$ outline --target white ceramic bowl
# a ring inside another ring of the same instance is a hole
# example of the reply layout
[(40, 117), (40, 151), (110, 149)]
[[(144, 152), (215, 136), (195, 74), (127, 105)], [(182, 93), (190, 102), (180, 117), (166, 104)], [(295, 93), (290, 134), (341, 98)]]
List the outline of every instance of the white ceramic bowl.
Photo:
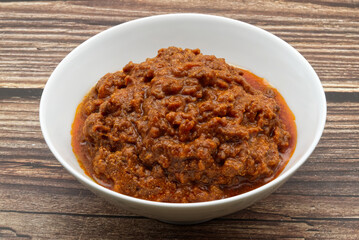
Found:
[[(49, 147), (60, 163), (74, 176), (94, 193), (123, 208), (138, 214), (163, 221), (175, 223), (197, 223), (226, 215), (242, 209), (267, 196), (274, 191), (290, 177), (306, 160), (312, 152), (317, 144), (324, 128), (326, 116), (326, 102), (324, 92), (317, 74), (303, 56), (287, 43), (275, 36), (257, 27), (238, 21), (222, 17), (198, 14), (170, 14), (150, 17), (136, 20), (113, 27), (87, 40), (71, 52), (56, 68), (49, 79), (44, 89), (40, 105), (40, 120), (42, 132)], [(259, 76), (267, 79), (271, 85), (278, 89), (295, 115), (298, 134), (296, 150), (283, 172), (276, 179), (261, 187), (246, 193), (226, 199), (197, 203), (162, 203), (138, 199), (120, 194), (107, 189), (97, 184), (86, 175), (79, 165), (71, 147), (71, 136), (70, 132), (76, 108), (86, 94), (104, 74), (119, 70), (130, 61), (141, 62), (147, 58), (156, 56), (157, 49), (173, 46), (185, 48), (199, 48), (203, 53), (225, 58), (227, 62), (247, 69)]]

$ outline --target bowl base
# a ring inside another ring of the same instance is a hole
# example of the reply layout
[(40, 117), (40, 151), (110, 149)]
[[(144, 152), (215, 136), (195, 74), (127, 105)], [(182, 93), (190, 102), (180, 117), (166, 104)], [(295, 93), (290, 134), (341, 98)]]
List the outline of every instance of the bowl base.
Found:
[(180, 225), (193, 225), (203, 223), (211, 220), (214, 218), (212, 218), (208, 219), (195, 221), (171, 221), (156, 219), (158, 221), (169, 224)]

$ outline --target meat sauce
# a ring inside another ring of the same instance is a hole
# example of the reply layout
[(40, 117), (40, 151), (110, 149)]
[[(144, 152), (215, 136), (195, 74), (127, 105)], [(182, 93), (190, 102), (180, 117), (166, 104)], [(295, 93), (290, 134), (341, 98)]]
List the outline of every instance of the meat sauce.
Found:
[(202, 54), (198, 49), (185, 49), (171, 47), (158, 50), (158, 55), (138, 64), (130, 62), (120, 71), (103, 76), (78, 107), (72, 129), (72, 146), (80, 164), (87, 174), (102, 186), (123, 194), (147, 200), (180, 203), (208, 201), (230, 197), (255, 189), (276, 178), (284, 168), (294, 151), (296, 143), (296, 128), (294, 116), (281, 95), (261, 78), (248, 71), (227, 64), (224, 59)]

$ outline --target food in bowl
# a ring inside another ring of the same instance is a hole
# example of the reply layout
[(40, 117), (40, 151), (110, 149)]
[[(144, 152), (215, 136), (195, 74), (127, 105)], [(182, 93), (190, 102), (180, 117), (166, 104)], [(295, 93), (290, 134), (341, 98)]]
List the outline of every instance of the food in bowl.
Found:
[(138, 64), (130, 62), (120, 71), (103, 76), (78, 107), (72, 129), (72, 144), (74, 152), (86, 173), (101, 185), (120, 193), (142, 199), (164, 202), (200, 202), (226, 198), (250, 191), (274, 179), (284, 168), (295, 148), (296, 140), (296, 128), (293, 114), (279, 93), (261, 79), (248, 71), (227, 64), (224, 59), (202, 54), (198, 49), (185, 49), (171, 47), (158, 50), (158, 55)]

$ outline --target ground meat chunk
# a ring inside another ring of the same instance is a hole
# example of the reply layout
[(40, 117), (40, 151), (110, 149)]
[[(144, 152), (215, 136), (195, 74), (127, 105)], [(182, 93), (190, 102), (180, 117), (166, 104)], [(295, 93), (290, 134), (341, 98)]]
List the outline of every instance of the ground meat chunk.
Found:
[(258, 183), (263, 184), (277, 173), (283, 161), (282, 155), (289, 147), (291, 136), (279, 115), (280, 107), (274, 98), (275, 92), (268, 90), (263, 92), (252, 87), (245, 79), (241, 70), (226, 63), (223, 59), (201, 54), (198, 49), (193, 50), (171, 47), (157, 51), (158, 55), (138, 64), (130, 62), (120, 71), (103, 76), (85, 99), (79, 112), (83, 120), (77, 137), (81, 142), (80, 147), (86, 157), (81, 160), (93, 178), (103, 185), (123, 194), (149, 200), (171, 202), (193, 202), (214, 200), (232, 196), (250, 190), (249, 186), (258, 187)]

